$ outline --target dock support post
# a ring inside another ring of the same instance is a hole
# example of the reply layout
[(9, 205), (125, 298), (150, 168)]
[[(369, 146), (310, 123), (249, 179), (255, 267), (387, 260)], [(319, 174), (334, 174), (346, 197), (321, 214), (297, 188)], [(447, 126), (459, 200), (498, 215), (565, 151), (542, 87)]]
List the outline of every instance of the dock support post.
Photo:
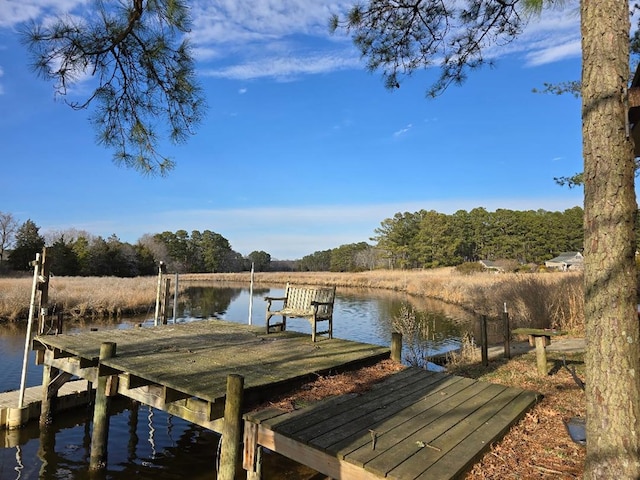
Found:
[(391, 342), (391, 359), (398, 363), (402, 363), (402, 334), (398, 332), (393, 332)]
[(40, 428), (43, 428), (50, 424), (52, 420), (52, 413), (55, 407), (54, 403), (56, 398), (57, 390), (53, 391), (50, 387), (51, 382), (58, 374), (58, 369), (47, 364), (43, 365), (42, 388), (41, 410), (39, 420)]
[[(99, 376), (97, 383), (95, 404), (94, 408), (93, 425), (89, 471), (95, 471), (104, 470), (106, 466), (109, 420), (108, 413), (109, 399), (107, 390), (109, 382), (109, 376)], [(99, 360), (101, 362), (116, 355), (116, 343), (112, 342), (105, 342), (101, 344)]]
[(481, 346), (482, 366), (489, 366), (488, 355), (488, 344), (487, 321), (487, 315), (481, 315), (480, 320)]
[(218, 480), (234, 480), (237, 466), (241, 457), (241, 451), (242, 429), (243, 425), (242, 420), (242, 407), (244, 378), (236, 374), (232, 374), (227, 377), (227, 383), (224, 416), (224, 422), (222, 430), (220, 462), (220, 468), (218, 474)]

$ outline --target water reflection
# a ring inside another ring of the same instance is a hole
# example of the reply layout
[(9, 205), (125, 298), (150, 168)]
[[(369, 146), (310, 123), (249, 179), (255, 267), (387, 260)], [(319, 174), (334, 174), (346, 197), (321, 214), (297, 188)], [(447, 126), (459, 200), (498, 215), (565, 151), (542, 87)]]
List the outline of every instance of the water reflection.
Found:
[[(107, 467), (103, 477), (110, 480), (123, 480), (133, 478), (160, 480), (189, 478), (197, 480), (215, 479), (215, 466), (219, 437), (214, 433), (162, 412), (126, 399), (119, 399), (111, 403)], [(471, 328), (471, 317), (465, 312), (442, 303), (388, 291), (338, 288), (334, 314), (334, 336), (341, 338), (386, 346), (390, 345), (393, 319), (401, 313), (403, 307), (410, 306), (419, 322), (423, 338), (431, 352), (439, 352), (457, 347), (460, 336)], [(0, 479), (33, 480), (50, 480), (63, 478), (83, 480), (90, 478), (88, 472), (91, 431), (91, 408), (81, 408), (71, 412), (59, 413), (49, 429), (41, 431), (35, 421), (19, 431), (0, 431), (3, 441), (0, 450)], [(215, 318), (264, 326), (266, 306), (264, 296), (283, 296), (284, 288), (253, 288), (252, 309), (249, 313), (249, 287), (244, 285), (223, 285), (215, 287), (191, 287), (180, 296), (176, 318), (179, 323)], [(19, 385), (25, 331), (23, 327), (0, 327), (0, 355), (3, 360), (3, 371), (0, 377), (0, 391), (17, 389)], [(303, 478), (311, 476), (309, 470), (273, 454), (265, 454), (264, 479)], [(132, 328), (137, 324), (153, 325), (153, 311), (147, 315), (116, 320), (67, 323), (66, 331), (83, 331), (93, 328)], [(27, 379), (27, 386), (40, 385), (42, 368), (35, 366), (32, 354)], [(290, 329), (310, 334), (310, 326), (305, 319), (293, 319), (287, 323)]]

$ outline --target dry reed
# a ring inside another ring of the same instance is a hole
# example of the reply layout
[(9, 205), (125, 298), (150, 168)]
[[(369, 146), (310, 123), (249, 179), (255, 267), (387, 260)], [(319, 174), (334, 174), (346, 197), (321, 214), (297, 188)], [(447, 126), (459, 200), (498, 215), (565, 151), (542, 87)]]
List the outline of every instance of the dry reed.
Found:
[[(283, 285), (287, 282), (310, 285), (335, 285), (339, 287), (360, 288), (402, 292), (419, 297), (435, 299), (464, 308), (468, 311), (493, 317), (499, 317), (506, 302), (514, 326), (544, 326), (566, 329), (577, 335), (583, 333), (584, 326), (582, 274), (578, 273), (538, 273), (524, 274), (512, 273), (496, 274), (480, 273), (469, 275), (460, 274), (452, 268), (415, 271), (385, 270), (354, 273), (314, 272), (257, 272), (253, 278), (257, 286)], [(156, 277), (121, 278), (107, 277), (53, 277), (50, 281), (50, 301), (74, 316), (116, 316), (122, 313), (151, 311), (155, 300)], [(32, 278), (20, 278), (0, 278), (0, 319), (14, 321), (27, 317)], [(217, 282), (228, 282), (249, 285), (250, 273), (230, 274), (184, 274), (180, 276), (181, 290), (190, 285), (211, 285)]]
[[(121, 278), (112, 277), (52, 277), (49, 282), (49, 304), (73, 317), (115, 317), (124, 313), (145, 312), (154, 306), (155, 302), (157, 279), (153, 277)], [(28, 314), (32, 284), (32, 278), (0, 278), (0, 319), (14, 321), (27, 318)]]

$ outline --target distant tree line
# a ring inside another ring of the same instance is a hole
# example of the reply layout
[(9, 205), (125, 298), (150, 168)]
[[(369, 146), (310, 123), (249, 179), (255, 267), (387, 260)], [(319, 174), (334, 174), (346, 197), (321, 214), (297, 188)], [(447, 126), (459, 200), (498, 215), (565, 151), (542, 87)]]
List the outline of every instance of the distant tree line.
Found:
[(255, 251), (246, 256), (234, 251), (229, 241), (220, 234), (209, 230), (188, 232), (184, 230), (143, 235), (134, 245), (121, 241), (115, 234), (105, 239), (83, 231), (69, 230), (62, 232), (47, 233), (47, 239), (39, 233), (39, 228), (31, 219), (21, 224), (10, 214), (0, 212), (0, 270), (28, 271), (30, 263), (46, 244), (51, 263), (51, 272), (56, 275), (107, 276), (129, 277), (156, 274), (158, 262), (163, 261), (171, 272), (188, 273), (249, 271), (253, 265), (255, 271), (323, 271), (350, 272), (386, 268), (408, 269), (458, 265), (483, 259), (493, 260), (508, 259), (523, 264), (539, 264), (565, 251), (583, 251), (583, 210), (579, 206), (560, 212), (537, 210), (521, 211), (502, 209), (490, 212), (483, 208), (476, 208), (468, 212), (461, 210), (449, 215), (430, 210), (399, 213), (382, 221), (371, 240), (375, 245), (364, 242), (342, 245), (335, 248), (316, 252), (295, 260), (273, 260), (267, 252)]
[(200, 232), (196, 230), (190, 234), (183, 230), (144, 235), (135, 245), (122, 241), (114, 234), (106, 239), (86, 232), (71, 229), (63, 232), (49, 233), (47, 240), (39, 231), (39, 227), (30, 219), (20, 225), (12, 215), (0, 212), (0, 271), (12, 270), (18, 272), (31, 270), (30, 264), (46, 245), (51, 274), (62, 276), (109, 276), (130, 277), (156, 274), (159, 261), (164, 261), (170, 271), (183, 273), (220, 272), (237, 272), (251, 269), (252, 265), (256, 271), (266, 271), (275, 266), (281, 269), (292, 268), (285, 262), (272, 262), (269, 254), (262, 251), (254, 251), (245, 257), (232, 249), (229, 241), (220, 234), (207, 230)]
[(423, 210), (412, 213), (398, 213), (392, 218), (385, 219), (375, 231), (378, 249), (385, 251), (390, 268), (426, 268), (458, 265), (464, 262), (482, 260), (512, 259), (522, 264), (531, 263), (539, 264), (565, 251), (583, 251), (583, 209), (577, 206), (562, 212), (551, 212), (543, 210), (518, 211), (503, 209), (490, 212), (483, 208), (476, 208), (470, 211), (460, 210), (451, 215)]

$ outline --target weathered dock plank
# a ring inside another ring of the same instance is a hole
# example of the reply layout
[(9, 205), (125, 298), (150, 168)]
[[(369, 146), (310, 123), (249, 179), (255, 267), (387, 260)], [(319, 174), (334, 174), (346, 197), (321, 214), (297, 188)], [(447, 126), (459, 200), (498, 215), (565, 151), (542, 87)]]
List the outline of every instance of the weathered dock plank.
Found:
[(290, 413), (258, 412), (245, 415), (246, 422), (257, 424), (256, 442), (334, 478), (388, 478), (397, 480), (455, 478), (467, 469), (489, 445), (495, 441), (537, 401), (536, 393), (475, 380), (410, 368), (389, 378), (370, 391), (358, 396), (351, 396), (342, 400), (332, 399), (331, 403), (315, 405)]
[(193, 397), (218, 406), (211, 414), (215, 417), (224, 403), (227, 375), (242, 374), (246, 391), (258, 393), (314, 375), (377, 361), (390, 355), (390, 348), (338, 339), (324, 339), (313, 344), (309, 335), (288, 331), (267, 335), (263, 328), (216, 320), (207, 320), (183, 324), (121, 330), (110, 330), (35, 337), (34, 346), (47, 351), (44, 362), (83, 378), (95, 381), (100, 347), (103, 342), (117, 343), (116, 355), (101, 362), (102, 367), (111, 369), (110, 374), (119, 374), (122, 382), (117, 391), (139, 400), (147, 398), (154, 407), (163, 408), (163, 403), (175, 402), (173, 414), (188, 410), (187, 400)]

